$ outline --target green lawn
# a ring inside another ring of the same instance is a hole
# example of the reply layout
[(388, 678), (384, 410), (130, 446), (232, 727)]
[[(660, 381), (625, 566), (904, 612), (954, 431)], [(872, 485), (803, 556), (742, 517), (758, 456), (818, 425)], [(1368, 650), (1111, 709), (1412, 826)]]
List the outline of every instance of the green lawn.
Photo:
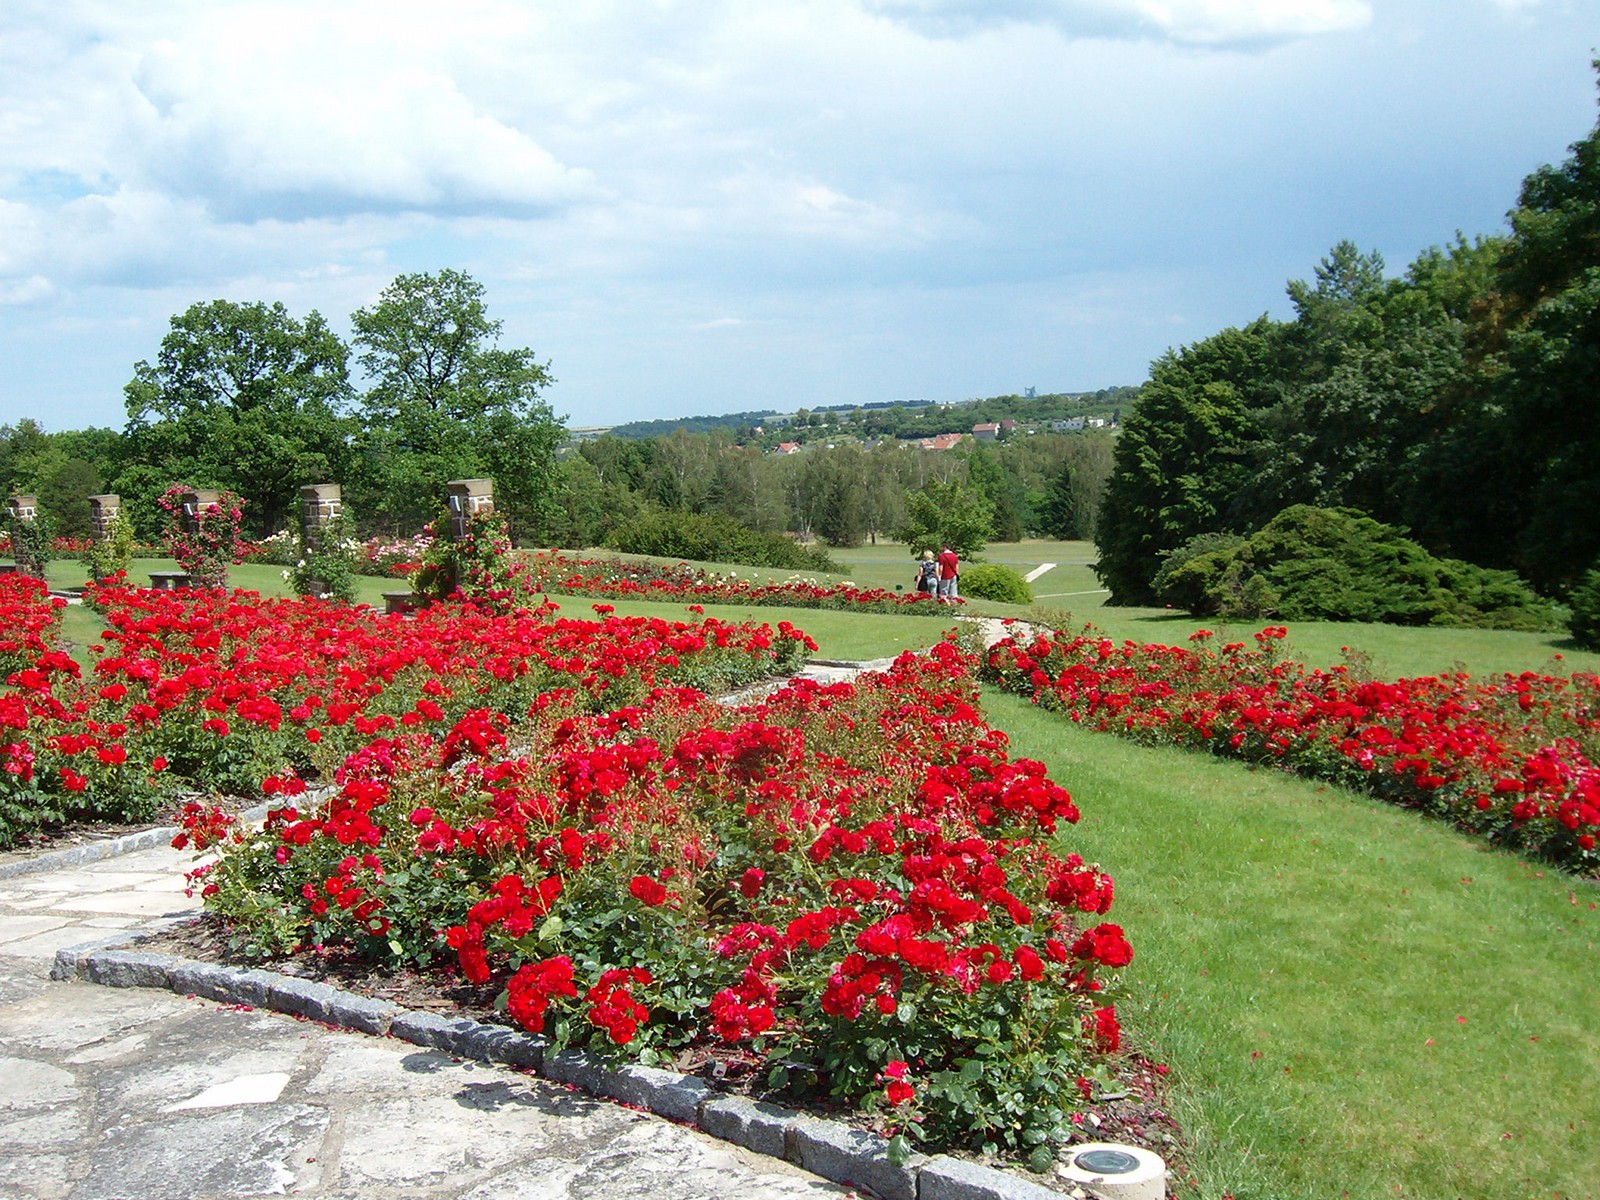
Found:
[[(1362, 662), (1376, 677), (1391, 678), (1435, 674), (1463, 668), (1478, 673), (1535, 670), (1569, 673), (1579, 670), (1600, 672), (1600, 654), (1578, 650), (1564, 632), (1538, 634), (1476, 629), (1420, 628), (1328, 622), (1282, 622), (1289, 629), (1286, 652), (1314, 666), (1329, 666), (1345, 660), (1344, 647), (1359, 651)], [(1117, 640), (1182, 644), (1197, 629), (1210, 628), (1223, 640), (1249, 640), (1264, 622), (1235, 625), (1204, 621), (1167, 609), (1105, 606), (1106, 595), (1089, 566), (1097, 555), (1092, 543), (1031, 539), (1020, 542), (987, 546), (983, 560), (1007, 565), (1025, 575), (1046, 564), (1055, 564), (1032, 583), (1036, 604), (1031, 608), (972, 600), (967, 610), (979, 614), (1043, 620), (1073, 632), (1087, 625)], [(892, 585), (903, 574), (910, 578), (910, 557), (904, 545), (884, 545), (830, 552), (861, 581)]]
[(1065, 844), (1109, 870), (1118, 882), (1114, 913), (1136, 947), (1123, 1014), (1137, 1044), (1172, 1067), (1173, 1107), (1192, 1139), (1199, 1195), (1247, 1200), (1593, 1196), (1600, 1187), (1600, 1016), (1592, 992), (1600, 959), (1600, 889), (1479, 845), (1412, 814), (1269, 771), (1081, 731), (1013, 696), (988, 694), (989, 718), (1011, 735), (1014, 754), (1040, 759), (1079, 802), (1085, 816)]

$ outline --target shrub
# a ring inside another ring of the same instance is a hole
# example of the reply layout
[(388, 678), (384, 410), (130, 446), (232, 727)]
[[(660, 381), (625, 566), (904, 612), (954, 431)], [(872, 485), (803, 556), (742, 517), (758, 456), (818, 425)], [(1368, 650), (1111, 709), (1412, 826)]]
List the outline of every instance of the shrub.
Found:
[(464, 534), (459, 538), (445, 536), (441, 531), (452, 530), (452, 517), (447, 511), (425, 531), (436, 535), (423, 555), (421, 565), (411, 581), (415, 593), (435, 599), (445, 599), (457, 594), (468, 598), (483, 599), (505, 590), (509, 586), (511, 544), (503, 515), (491, 510), (468, 516)]
[(284, 567), (293, 567), (302, 556), (299, 535), (287, 529), (272, 534), (262, 539), (257, 543), (254, 561)]
[(1161, 565), (1150, 584), (1161, 603), (1197, 613), (1205, 610), (1206, 602), (1204, 582), (1209, 576), (1209, 570), (1185, 571), (1191, 563), (1204, 556), (1231, 552), (1245, 542), (1243, 535), (1221, 532), (1206, 532), (1190, 538), (1179, 546), (1161, 554)]
[(354, 603), (356, 564), (361, 545), (348, 537), (349, 523), (346, 514), (329, 519), (320, 528), (314, 545), (307, 546), (303, 537), (299, 541), (299, 552), (293, 564), (284, 574), (291, 588), (299, 594), (335, 599), (347, 603)]
[(119, 511), (108, 524), (105, 539), (92, 541), (81, 555), (81, 560), (95, 582), (106, 580), (126, 571), (136, 545), (134, 524)]
[(1323, 509), (1299, 504), (1283, 511), (1261, 530), (1229, 547), (1225, 534), (1211, 550), (1194, 538), (1172, 554), (1163, 569), (1162, 599), (1199, 615), (1238, 619), (1319, 620), (1540, 630), (1554, 628), (1555, 610), (1514, 574), (1455, 560), (1437, 559), (1398, 530), (1352, 509)]
[(822, 549), (802, 547), (783, 535), (752, 530), (732, 518), (721, 514), (702, 514), (656, 508), (646, 512), (613, 530), (606, 542), (607, 547), (621, 552), (706, 562), (724, 562), (791, 570), (836, 571), (840, 568)]
[(218, 491), (218, 500), (194, 514), (194, 528), (190, 527), (189, 515), (184, 512), (182, 497), (189, 489), (184, 485), (173, 485), (157, 501), (169, 517), (164, 540), (169, 553), (190, 576), (195, 587), (226, 587), (228, 565), (243, 562), (248, 549), (239, 537), (243, 503), (236, 494), (227, 490)]
[(186, 809), (184, 843), (222, 856), (196, 870), (207, 907), (231, 922), (237, 943), (257, 954), (300, 945), (352, 951), (375, 962), (453, 963), (472, 984), (498, 983), (505, 1013), (525, 1029), (611, 1059), (671, 1065), (688, 1046), (727, 1056), (776, 1093), (879, 1112), (908, 1139), (1047, 1161), (1120, 1039), (1110, 981), (1134, 956), (1122, 929), (1104, 919), (1114, 900), (1112, 877), (1059, 846), (1079, 810), (1039, 763), (1007, 758), (1003, 736), (983, 722), (967, 659), (947, 643), (925, 658), (905, 655), (888, 671), (826, 688), (799, 684), (737, 710), (681, 688), (654, 690), (641, 704), (585, 714), (572, 691), (543, 694), (522, 720), (475, 709), (431, 732), (397, 732), (355, 749), (333, 773), (337, 792), (270, 811), (261, 828), (238, 836), (222, 814), (198, 804)]
[(1004, 603), (1024, 605), (1031, 604), (1033, 599), (1030, 586), (1017, 572), (1008, 567), (996, 564), (976, 564), (965, 567), (961, 572), (959, 584), (961, 592), (968, 598), (981, 598)]
[(1569, 597), (1570, 616), (1569, 627), (1572, 638), (1583, 649), (1600, 651), (1600, 560), (1587, 572)]
[(11, 526), (12, 555), (19, 571), (27, 575), (43, 579), (54, 548), (54, 529), (52, 520), (47, 514), (40, 512), (31, 520), (12, 520)]

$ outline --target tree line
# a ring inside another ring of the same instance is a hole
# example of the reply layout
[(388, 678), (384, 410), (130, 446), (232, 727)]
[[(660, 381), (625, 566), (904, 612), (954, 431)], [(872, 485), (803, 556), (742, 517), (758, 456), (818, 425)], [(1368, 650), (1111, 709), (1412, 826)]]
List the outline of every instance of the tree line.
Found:
[(1099, 429), (1070, 434), (1039, 433), (993, 444), (968, 442), (951, 451), (928, 451), (898, 440), (814, 442), (795, 454), (775, 454), (724, 429), (699, 434), (680, 431), (652, 439), (597, 438), (558, 462), (555, 485), (563, 503), (546, 530), (549, 544), (571, 546), (607, 545), (618, 528), (651, 511), (722, 515), (758, 532), (785, 533), (837, 547), (855, 546), (884, 537), (906, 540), (907, 531), (927, 523), (918, 504), (933, 493), (946, 520), (963, 531), (949, 535), (973, 552), (989, 541), (1015, 541), (1027, 535), (1092, 539), (1102, 491), (1112, 466), (1113, 433)]
[[(156, 498), (172, 483), (232, 490), (244, 500), (248, 531), (260, 536), (295, 524), (298, 489), (307, 483), (338, 482), (367, 530), (411, 533), (435, 516), (447, 479), (493, 476), (501, 505), (514, 520), (529, 525), (551, 505), (550, 481), (563, 431), (541, 394), (552, 378), (530, 349), (500, 347), (501, 324), (488, 315), (481, 284), (460, 271), (399, 275), (372, 305), (351, 314), (352, 340), (346, 345), (316, 310), (298, 319), (280, 303), (214, 301), (195, 304), (172, 319), (154, 361), (139, 361), (125, 390), (125, 428), (47, 433), (31, 419), (0, 429), (0, 474), (14, 490), (33, 492), (61, 535), (88, 534), (87, 495), (114, 491), (142, 536), (152, 538), (161, 524)], [(361, 372), (363, 387), (352, 381), (352, 366)]]
[[(832, 419), (804, 425), (813, 436), (800, 454), (776, 455), (763, 440), (724, 426), (644, 438), (603, 437), (572, 447), (543, 394), (553, 379), (531, 349), (500, 347), (501, 324), (489, 316), (481, 283), (460, 271), (399, 275), (373, 305), (353, 312), (348, 344), (314, 311), (301, 319), (276, 302), (199, 302), (173, 318), (153, 360), (137, 362), (125, 388), (125, 427), (48, 433), (31, 419), (0, 429), (0, 475), (14, 491), (33, 492), (58, 534), (89, 534), (88, 495), (114, 491), (142, 537), (153, 540), (163, 521), (156, 499), (173, 483), (232, 490), (243, 499), (247, 532), (260, 537), (295, 525), (299, 487), (316, 481), (341, 483), (347, 509), (360, 533), (408, 535), (436, 516), (448, 479), (487, 476), (518, 543), (583, 548), (608, 544), (619, 528), (654, 512), (717, 516), (753, 531), (842, 546), (905, 533), (929, 487), (966, 550), (1031, 533), (1092, 539), (1111, 458), (1111, 432), (1045, 433), (936, 453)], [(992, 408), (1016, 411), (1002, 399), (958, 408), (959, 418), (895, 406), (871, 409), (873, 426), (970, 425)], [(1065, 407), (1061, 397), (1031, 403), (1044, 418)], [(1106, 404), (1128, 398), (1120, 390), (1095, 397)]]
[(1204, 550), (1219, 535), (1250, 535), (1291, 507), (1348, 508), (1400, 528), (1436, 555), (1518, 572), (1546, 594), (1565, 596), (1600, 559), (1600, 233), (1600, 128), (1599, 124), (1560, 164), (1541, 167), (1525, 179), (1505, 233), (1428, 249), (1397, 278), (1387, 278), (1381, 257), (1342, 241), (1318, 264), (1312, 279), (1288, 285), (1295, 317), (1280, 322), (1266, 316), (1162, 355), (1124, 421), (1099, 518), (1099, 571), (1116, 604), (1150, 604), (1162, 599), (1154, 583), (1165, 565)]

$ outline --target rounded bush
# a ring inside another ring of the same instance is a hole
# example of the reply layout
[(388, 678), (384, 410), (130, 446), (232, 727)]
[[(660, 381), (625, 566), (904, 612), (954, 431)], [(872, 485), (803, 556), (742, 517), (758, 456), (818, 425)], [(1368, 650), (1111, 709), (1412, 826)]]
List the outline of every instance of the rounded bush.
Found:
[(1197, 615), (1232, 619), (1323, 620), (1530, 630), (1554, 629), (1554, 608), (1511, 572), (1433, 556), (1398, 529), (1379, 522), (1355, 509), (1298, 505), (1285, 509), (1262, 529), (1230, 546), (1231, 538), (1195, 539), (1176, 550), (1162, 570), (1161, 596)]
[(1030, 586), (1018, 573), (1010, 568), (996, 564), (978, 564), (968, 566), (962, 569), (959, 580), (959, 589), (962, 596), (968, 598), (981, 598), (999, 602), (1023, 605), (1031, 604), (1033, 600)]
[(1588, 571), (1568, 599), (1570, 610), (1569, 629), (1573, 639), (1582, 649), (1600, 651), (1600, 561)]

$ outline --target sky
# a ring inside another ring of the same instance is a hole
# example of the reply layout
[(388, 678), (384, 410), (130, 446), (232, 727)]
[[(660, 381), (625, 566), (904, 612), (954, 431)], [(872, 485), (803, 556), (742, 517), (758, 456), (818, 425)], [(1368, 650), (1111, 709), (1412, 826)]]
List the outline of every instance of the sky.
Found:
[(556, 379), (544, 398), (573, 426), (738, 411), (1095, 389), (1141, 382), (1158, 355), (1264, 313), (1288, 315), (1285, 282), (1306, 277), (1340, 239), (1380, 252), (1396, 275), (1425, 247), (1503, 230), (1522, 178), (1594, 128), (1600, 2), (1578, 0), (458, 0), (7, 0), (0, 8), (0, 424), (31, 416), (51, 431), (125, 424), (123, 387), (187, 306), (216, 299), (281, 302), (298, 318), (316, 309), (339, 331), (399, 273), (459, 269), (481, 281), (504, 347), (531, 347)]

